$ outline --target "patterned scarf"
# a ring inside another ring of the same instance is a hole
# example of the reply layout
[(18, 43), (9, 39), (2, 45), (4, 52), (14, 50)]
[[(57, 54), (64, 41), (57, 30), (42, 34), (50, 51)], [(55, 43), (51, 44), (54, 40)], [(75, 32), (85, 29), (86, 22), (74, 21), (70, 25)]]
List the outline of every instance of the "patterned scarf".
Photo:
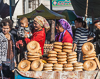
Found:
[(40, 16), (36, 16), (34, 19), (35, 21), (39, 23), (43, 28), (43, 25), (46, 29), (50, 29), (49, 23), (47, 21), (44, 17)]

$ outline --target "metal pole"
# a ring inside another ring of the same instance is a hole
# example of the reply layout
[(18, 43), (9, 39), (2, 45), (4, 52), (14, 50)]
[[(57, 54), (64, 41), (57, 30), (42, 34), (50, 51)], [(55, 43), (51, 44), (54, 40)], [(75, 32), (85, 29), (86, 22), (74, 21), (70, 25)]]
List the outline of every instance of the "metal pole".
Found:
[(10, 16), (10, 20), (12, 20), (12, 8), (11, 4), (12, 4), (11, 0), (9, 0), (10, 4), (9, 8)]
[(50, 10), (52, 10), (52, 0), (50, 0)]
[(86, 23), (86, 27), (88, 30), (87, 20), (86, 22), (88, 10), (88, 1), (90, 0), (87, 0), (86, 5), (86, 9), (85, 20), (84, 20)]
[(90, 0), (87, 0), (86, 5), (86, 9), (85, 20), (86, 21), (88, 9), (88, 1)]

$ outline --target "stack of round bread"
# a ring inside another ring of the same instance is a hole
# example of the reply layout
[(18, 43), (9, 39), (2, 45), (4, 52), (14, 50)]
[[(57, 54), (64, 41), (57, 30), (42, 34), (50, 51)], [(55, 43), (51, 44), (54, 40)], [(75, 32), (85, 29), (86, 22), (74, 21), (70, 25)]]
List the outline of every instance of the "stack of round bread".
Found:
[(66, 52), (59, 52), (57, 53), (58, 63), (61, 64), (66, 64), (67, 63), (67, 59)]
[[(42, 56), (38, 53), (34, 53), (28, 52), (27, 54), (27, 58), (29, 61), (33, 61), (41, 58), (39, 57)], [(41, 51), (40, 50), (40, 52), (41, 52)]]
[(46, 63), (48, 64), (44, 64), (44, 68), (43, 71), (52, 71), (53, 67), (52, 69), (53, 65), (54, 64), (50, 64)]
[(48, 57), (50, 58), (47, 59), (48, 63), (52, 63), (50, 64), (54, 63), (57, 63), (57, 57), (56, 59), (57, 55), (57, 52), (55, 51), (49, 51), (48, 53)]
[(83, 44), (82, 48), (83, 56), (83, 60), (88, 60), (95, 59), (96, 55), (96, 52), (94, 50), (94, 46), (91, 42), (87, 42)]
[(75, 52), (68, 52), (67, 55), (67, 62), (70, 63), (76, 63), (77, 61), (77, 53)]
[(41, 50), (39, 49), (41, 49), (40, 44), (36, 41), (32, 41), (27, 44), (27, 49), (29, 52), (27, 54), (27, 58), (29, 61), (33, 61), (39, 59), (40, 59), (41, 54)]
[(63, 71), (72, 71), (73, 69), (73, 65), (71, 64), (64, 64)]
[(95, 59), (96, 55), (96, 52), (94, 51), (91, 53), (83, 54), (83, 60), (88, 60)]
[(79, 62), (73, 64), (74, 68), (74, 71), (83, 71), (83, 63)]
[[(83, 56), (83, 60), (85, 60), (84, 65), (83, 63), (84, 69), (84, 70), (89, 71), (95, 70), (97, 68), (97, 64), (100, 69), (100, 65), (98, 59), (96, 57), (96, 52), (94, 50), (94, 46), (91, 42), (87, 42), (83, 44), (82, 48)], [(95, 58), (95, 62), (94, 60)]]
[(64, 42), (63, 45), (63, 50), (62, 51), (67, 53), (68, 52), (72, 52), (72, 44), (70, 43)]
[(58, 52), (62, 52), (62, 47), (63, 43), (61, 42), (54, 42), (53, 48), (54, 46), (54, 51)]
[(53, 66), (53, 70), (56, 71), (62, 71), (63, 69), (63, 65), (61, 64), (54, 64)]

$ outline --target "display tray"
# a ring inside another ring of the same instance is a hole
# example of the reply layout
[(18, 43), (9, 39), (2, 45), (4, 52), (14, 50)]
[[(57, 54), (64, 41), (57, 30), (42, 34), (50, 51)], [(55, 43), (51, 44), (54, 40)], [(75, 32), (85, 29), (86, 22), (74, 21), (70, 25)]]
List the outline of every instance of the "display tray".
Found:
[(90, 71), (25, 71), (27, 72), (23, 71), (18, 71), (16, 68), (15, 73), (15, 79), (36, 79), (34, 78), (43, 79), (100, 79), (100, 70)]

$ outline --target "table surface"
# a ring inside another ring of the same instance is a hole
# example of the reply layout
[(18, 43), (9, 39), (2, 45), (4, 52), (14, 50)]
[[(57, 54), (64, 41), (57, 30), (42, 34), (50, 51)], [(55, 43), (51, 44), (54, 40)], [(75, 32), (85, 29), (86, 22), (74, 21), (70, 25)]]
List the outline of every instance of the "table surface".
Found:
[[(15, 70), (15, 76), (16, 78), (14, 79), (18, 79), (18, 75), (19, 76), (23, 75), (21, 76), (25, 78), (20, 78), (23, 79), (31, 79), (35, 78), (46, 79), (100, 79), (100, 70), (90, 71), (28, 71), (24, 72), (26, 71), (21, 71)], [(17, 76), (16, 74), (17, 72)]]

